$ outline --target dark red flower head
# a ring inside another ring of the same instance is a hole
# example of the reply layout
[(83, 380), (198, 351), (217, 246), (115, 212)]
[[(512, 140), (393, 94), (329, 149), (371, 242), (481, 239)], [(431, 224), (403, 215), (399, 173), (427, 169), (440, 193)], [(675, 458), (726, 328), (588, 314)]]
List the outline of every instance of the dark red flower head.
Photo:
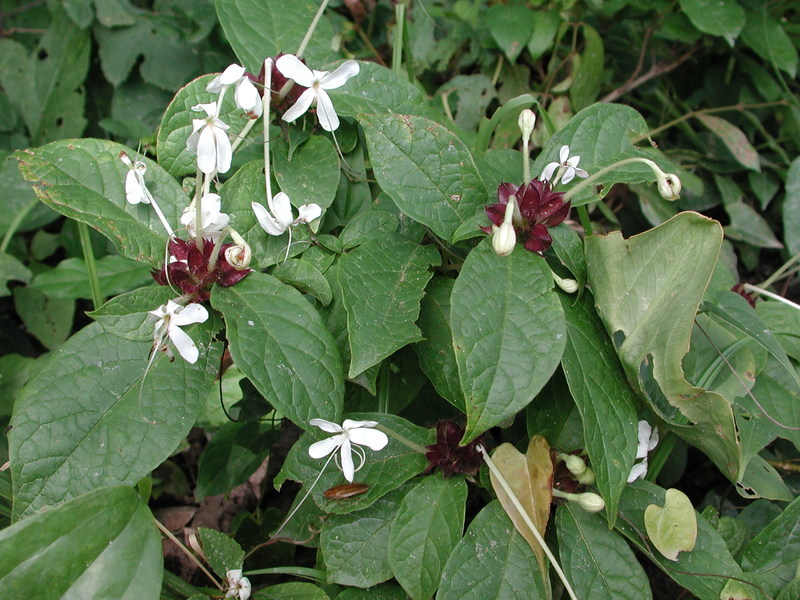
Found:
[(751, 305), (751, 307), (755, 308), (755, 298), (753, 294), (747, 292), (742, 283), (736, 283), (731, 289), (731, 291), (740, 295)]
[[(279, 93), (286, 83), (291, 81), (282, 74), (275, 66), (276, 60), (286, 53), (279, 53), (274, 59), (272, 63), (271, 84), (272, 90), (271, 105), (276, 111), (279, 116), (295, 104), (299, 97), (305, 90), (302, 86), (294, 85), (283, 99), (279, 101)], [(263, 98), (263, 90), (265, 79), (264, 62), (262, 62), (261, 70), (257, 79), (253, 78), (253, 81), (257, 83)], [(305, 63), (305, 59), (300, 58), (301, 62)]]
[(465, 446), (458, 445), (464, 434), (464, 428), (450, 420), (442, 420), (437, 425), (437, 443), (427, 446), (426, 457), (430, 463), (425, 473), (429, 473), (439, 467), (446, 478), (459, 473), (467, 475), (474, 475), (479, 471), (482, 461), (482, 456), (475, 447), (479, 444), (484, 444), (484, 435), (480, 436)]
[[(486, 213), (491, 222), (498, 227), (502, 225), (506, 209), (510, 196), (515, 196), (519, 212), (513, 219), (514, 229), (518, 236), (524, 235), (526, 249), (541, 254), (551, 245), (552, 239), (547, 229), (562, 223), (570, 211), (570, 202), (563, 202), (563, 192), (553, 192), (549, 183), (533, 179), (528, 185), (516, 186), (510, 183), (502, 183), (498, 188), (498, 202), (487, 207)], [(483, 227), (484, 232), (491, 233), (491, 227)]]
[(224, 244), (220, 249), (215, 266), (211, 268), (210, 261), (215, 245), (213, 241), (205, 239), (202, 251), (198, 249), (194, 240), (185, 240), (174, 238), (169, 241), (169, 262), (159, 271), (153, 271), (153, 278), (161, 285), (171, 285), (177, 287), (192, 302), (200, 302), (209, 299), (211, 287), (216, 284), (226, 287), (230, 286), (241, 280), (249, 273), (250, 269), (237, 270), (229, 264), (225, 257), (225, 250), (234, 244)]

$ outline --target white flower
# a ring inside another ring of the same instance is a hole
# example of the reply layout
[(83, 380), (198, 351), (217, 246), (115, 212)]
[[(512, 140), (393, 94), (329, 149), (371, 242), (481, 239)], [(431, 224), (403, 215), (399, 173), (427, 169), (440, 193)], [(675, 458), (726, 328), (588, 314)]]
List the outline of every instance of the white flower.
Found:
[(203, 119), (193, 119), (193, 132), (187, 140), (187, 148), (191, 151), (196, 152), (198, 168), (204, 173), (209, 174), (216, 172), (223, 173), (227, 172), (230, 168), (232, 156), (232, 149), (230, 140), (226, 132), (230, 128), (218, 118), (218, 102), (212, 102), (207, 104), (200, 104), (193, 106), (192, 110), (205, 112), (207, 116)]
[(164, 344), (164, 338), (168, 336), (183, 359), (190, 363), (195, 363), (199, 356), (198, 348), (188, 335), (179, 328), (191, 324), (205, 322), (208, 318), (208, 313), (205, 307), (195, 303), (182, 306), (171, 300), (155, 310), (148, 312), (158, 318), (154, 330), (154, 341), (156, 350), (164, 349), (171, 358), (171, 350)]
[(339, 125), (339, 119), (326, 90), (339, 88), (348, 80), (359, 73), (360, 68), (357, 62), (352, 60), (345, 61), (337, 69), (332, 72), (312, 70), (300, 61), (296, 56), (287, 54), (278, 58), (275, 64), (277, 69), (286, 77), (292, 79), (299, 85), (308, 88), (300, 96), (295, 104), (285, 112), (282, 118), (288, 122), (292, 122), (308, 111), (312, 104), (317, 105), (317, 113), (321, 127), (327, 131), (335, 131)]
[(288, 228), (301, 224), (306, 224), (318, 218), (321, 214), (322, 210), (320, 206), (314, 203), (302, 205), (298, 209), (298, 218), (294, 217), (290, 200), (287, 194), (279, 192), (270, 203), (270, 210), (259, 203), (252, 201), (251, 205), (260, 226), (269, 234), (275, 236), (282, 235)]
[(125, 151), (121, 151), (119, 155), (120, 160), (129, 168), (125, 182), (126, 199), (128, 203), (133, 204), (143, 203), (147, 204), (151, 203), (152, 197), (144, 181), (144, 175), (146, 172), (146, 164), (138, 160), (133, 162)]
[(196, 219), (196, 207), (195, 200), (184, 210), (180, 220), (192, 237), (197, 238), (199, 234), (206, 239), (210, 239), (216, 242), (219, 238), (222, 232), (229, 223), (229, 215), (220, 211), (221, 205), (221, 199), (219, 195), (214, 193), (208, 193), (201, 198), (201, 214), (202, 224), (200, 233), (197, 232)]
[(252, 80), (247, 76), (245, 68), (237, 64), (231, 64), (208, 84), (206, 90), (213, 93), (221, 94), (218, 104), (221, 105), (222, 97), (229, 86), (236, 85), (235, 98), (237, 107), (245, 111), (250, 118), (259, 118), (262, 113), (262, 100)]
[(227, 570), (226, 577), (228, 587), (225, 598), (233, 598), (237, 600), (249, 600), (251, 593), (251, 584), (248, 578), (242, 576), (242, 569), (237, 569), (235, 570)]
[(648, 464), (648, 453), (656, 447), (659, 441), (659, 436), (657, 428), (652, 428), (647, 421), (641, 420), (638, 424), (638, 441), (636, 459), (644, 459), (639, 462), (634, 464), (626, 481), (630, 483), (646, 475)]
[(550, 162), (544, 169), (539, 179), (542, 181), (550, 181), (554, 174), (557, 168), (564, 168), (563, 176), (559, 181), (564, 184), (568, 183), (576, 176), (583, 178), (588, 177), (588, 173), (584, 170), (577, 167), (580, 161), (580, 156), (569, 156), (570, 152), (569, 146), (563, 145), (560, 150), (559, 158), (560, 162)]
[(375, 451), (383, 449), (388, 443), (388, 437), (382, 432), (373, 428), (379, 424), (374, 421), (357, 421), (345, 419), (342, 426), (322, 419), (311, 419), (310, 424), (321, 429), (326, 432), (337, 434), (324, 440), (316, 442), (309, 447), (308, 451), (311, 458), (318, 459), (333, 453), (338, 449), (340, 453), (340, 467), (348, 482), (352, 482), (355, 470), (352, 457), (353, 445), (357, 447), (366, 446)]

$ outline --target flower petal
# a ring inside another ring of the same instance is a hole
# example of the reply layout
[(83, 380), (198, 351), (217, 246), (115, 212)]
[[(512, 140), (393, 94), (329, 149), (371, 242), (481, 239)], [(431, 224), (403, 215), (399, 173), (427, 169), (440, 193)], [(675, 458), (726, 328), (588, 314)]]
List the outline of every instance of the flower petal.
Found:
[(232, 146), (228, 135), (222, 130), (214, 126), (213, 131), (215, 140), (216, 152), (216, 170), (220, 173), (226, 173), (230, 168), (232, 160)]
[(354, 475), (354, 464), (352, 458), (352, 450), (350, 441), (345, 437), (340, 449), (340, 465), (344, 476), (347, 481), (352, 483)]
[(126, 199), (129, 204), (137, 204), (141, 202), (148, 203), (147, 199), (144, 195), (139, 179), (135, 170), (131, 169), (127, 174), (125, 183)]
[(182, 326), (197, 323), (204, 323), (208, 318), (208, 311), (202, 304), (192, 303), (183, 308), (183, 310), (176, 314), (171, 320), (171, 325)]
[(388, 438), (386, 434), (378, 430), (370, 428), (357, 428), (349, 432), (349, 438), (352, 442), (352, 443), (368, 447), (375, 451), (382, 450), (388, 443)]
[(275, 219), (283, 226), (284, 230), (291, 225), (294, 219), (290, 200), (287, 194), (280, 192), (274, 196), (272, 204)]
[(200, 171), (206, 174), (213, 173), (216, 168), (217, 163), (216, 150), (217, 145), (215, 139), (215, 135), (213, 130), (210, 126), (206, 126), (201, 131), (197, 143), (197, 164)]
[(336, 130), (339, 126), (340, 122), (329, 96), (324, 90), (320, 89), (317, 94), (317, 114), (320, 125), (323, 129), (330, 132)]
[(353, 60), (347, 60), (332, 72), (325, 74), (320, 80), (319, 87), (324, 90), (335, 89), (342, 86), (351, 78), (357, 75), (360, 70), (359, 64)]
[(342, 426), (343, 430), (348, 430), (363, 427), (374, 427), (378, 425), (378, 422), (374, 421), (359, 421), (348, 419), (344, 419)]
[(637, 479), (645, 476), (647, 472), (647, 460), (634, 464), (627, 479), (627, 483), (631, 483)]
[(292, 122), (307, 112), (316, 97), (315, 89), (309, 88), (302, 93), (294, 105), (285, 112), (282, 117), (283, 121)]
[(199, 350), (191, 338), (176, 325), (171, 323), (168, 331), (168, 335), (181, 356), (186, 361), (193, 364), (198, 360), (199, 354)]
[(564, 163), (568, 160), (570, 151), (570, 149), (568, 145), (562, 145), (562, 146), (559, 153), (559, 157), (560, 163)]
[(310, 425), (321, 429), (326, 432), (333, 433), (339, 433), (343, 432), (343, 427), (335, 423), (322, 419), (318, 418), (314, 418), (309, 421)]
[(572, 181), (575, 176), (575, 169), (569, 166), (565, 171), (565, 172), (561, 180), (561, 184), (567, 184)]
[(285, 231), (286, 228), (281, 226), (263, 205), (252, 201), (251, 206), (259, 224), (269, 235), (278, 236), (282, 235)]
[(292, 79), (301, 86), (310, 88), (315, 83), (315, 78), (312, 70), (295, 56), (290, 54), (286, 54), (278, 58), (275, 64), (276, 68), (286, 77)]
[(560, 163), (552, 162), (546, 165), (539, 178), (540, 181), (550, 181), (554, 174), (557, 168), (561, 165), (558, 164)]
[(320, 217), (322, 210), (319, 205), (313, 203), (302, 205), (298, 208), (298, 217), (296, 220), (297, 223), (309, 223)]
[(338, 449), (345, 439), (344, 434), (339, 434), (314, 443), (309, 447), (308, 451), (310, 458), (318, 459), (327, 456)]
[(216, 116), (217, 110), (217, 102), (212, 102), (210, 103), (200, 103), (191, 107), (193, 111), (198, 111), (196, 112), (204, 111), (208, 117), (212, 117)]
[(225, 87), (232, 85), (241, 79), (245, 72), (245, 68), (235, 63), (230, 65), (220, 74), (213, 79), (207, 86), (206, 91), (214, 93), (218, 93)]
[(246, 111), (253, 111), (260, 108), (262, 103), (260, 95), (250, 79), (245, 77), (237, 84), (235, 94), (235, 99), (237, 106)]

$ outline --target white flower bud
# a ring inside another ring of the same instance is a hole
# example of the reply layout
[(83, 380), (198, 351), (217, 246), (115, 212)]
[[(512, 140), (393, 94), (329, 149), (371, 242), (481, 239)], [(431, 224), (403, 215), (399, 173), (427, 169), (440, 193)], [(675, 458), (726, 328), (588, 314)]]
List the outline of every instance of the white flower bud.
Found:
[(228, 263), (237, 270), (243, 270), (248, 268), (252, 257), (251, 249), (248, 244), (244, 243), (231, 246), (225, 250), (225, 257)]
[(581, 474), (576, 475), (577, 481), (583, 485), (591, 485), (595, 483), (596, 478), (594, 473), (592, 469), (586, 468), (585, 472)]
[(599, 512), (605, 508), (605, 501), (598, 495), (587, 491), (586, 493), (578, 494), (575, 500), (576, 500), (581, 507), (588, 512)]
[(657, 184), (659, 193), (664, 200), (673, 201), (679, 199), (682, 186), (680, 181), (677, 175), (668, 173), (668, 174), (661, 173), (661, 175), (657, 177)]
[(536, 117), (532, 110), (528, 109), (523, 109), (518, 118), (518, 125), (522, 133), (523, 140), (526, 144), (530, 138), (535, 125)]
[(561, 278), (554, 272), (552, 272), (553, 279), (560, 289), (567, 293), (571, 294), (576, 292), (579, 287), (577, 281), (571, 279), (565, 278)]
[(564, 462), (566, 467), (573, 475), (578, 476), (586, 472), (587, 466), (584, 460), (579, 456), (568, 454), (560, 454), (559, 456)]
[(494, 232), (492, 239), (493, 248), (496, 254), (500, 256), (506, 256), (512, 253), (516, 244), (516, 233), (512, 224), (516, 202), (514, 196), (510, 196), (506, 206), (503, 223), (499, 228), (493, 227)]

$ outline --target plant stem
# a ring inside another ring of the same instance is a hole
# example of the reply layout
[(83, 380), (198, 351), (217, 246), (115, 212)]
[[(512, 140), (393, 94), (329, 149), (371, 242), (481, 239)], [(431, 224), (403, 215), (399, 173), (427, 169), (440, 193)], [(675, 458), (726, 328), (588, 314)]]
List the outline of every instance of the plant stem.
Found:
[(405, 21), (405, 5), (399, 2), (395, 7), (395, 19), (396, 23), (393, 37), (392, 60), (392, 71), (397, 74), (401, 74), (402, 68), (403, 44), (403, 32)]
[(800, 305), (797, 304), (777, 294), (768, 291), (756, 286), (749, 284), (745, 283), (743, 286), (745, 290), (751, 292), (768, 297), (788, 305), (796, 309), (800, 310)]
[(539, 532), (533, 523), (517, 497), (507, 482), (482, 445), (478, 445), (476, 448), (483, 456), (484, 460), (492, 473), (498, 481), (527, 526), (533, 534), (547, 556), (562, 581), (569, 596), (573, 600), (578, 600), (571, 586), (559, 564)]
[(275, 567), (247, 571), (242, 574), (246, 576), (261, 575), (271, 575), (276, 574), (291, 575), (308, 578), (320, 582), (325, 582), (327, 577), (326, 571), (317, 569), (298, 567)]
[(263, 137), (265, 172), (265, 190), (269, 210), (274, 215), (271, 184), (270, 161), (270, 128), (271, 88), (272, 58), (267, 58), (264, 63), (265, 67), (265, 91), (262, 102), (262, 109), (264, 128)]
[(213, 583), (220, 591), (225, 591), (223, 587), (193, 553), (164, 526), (161, 522), (154, 518), (154, 521), (159, 530), (169, 539), (181, 549), (186, 555)]
[(378, 412), (384, 413), (388, 413), (389, 400), (390, 396), (390, 367), (388, 361), (384, 361), (381, 365), (378, 378), (378, 387), (377, 391), (378, 397)]
[(375, 428), (383, 432), (411, 449), (424, 455), (428, 450), (424, 447), (410, 440), (404, 436), (382, 425), (378, 424)]
[(786, 262), (776, 271), (767, 279), (761, 283), (758, 287), (763, 288), (769, 287), (771, 285), (776, 281), (781, 278), (784, 273), (800, 260), (800, 253), (798, 253), (793, 256)]
[(90, 285), (94, 310), (97, 310), (103, 303), (98, 275), (90, 237), (88, 227), (84, 222), (77, 221), (78, 232), (86, 266)]
[(586, 205), (579, 205), (576, 209), (578, 216), (580, 222), (586, 236), (593, 235), (593, 227), (587, 210)]
[(296, 53), (297, 58), (301, 58), (304, 53), (307, 46), (330, 0), (323, 0), (308, 29)]
[(0, 246), (0, 253), (6, 252), (8, 246), (16, 231), (24, 219), (39, 202), (38, 198), (35, 198), (15, 215), (7, 230)]

